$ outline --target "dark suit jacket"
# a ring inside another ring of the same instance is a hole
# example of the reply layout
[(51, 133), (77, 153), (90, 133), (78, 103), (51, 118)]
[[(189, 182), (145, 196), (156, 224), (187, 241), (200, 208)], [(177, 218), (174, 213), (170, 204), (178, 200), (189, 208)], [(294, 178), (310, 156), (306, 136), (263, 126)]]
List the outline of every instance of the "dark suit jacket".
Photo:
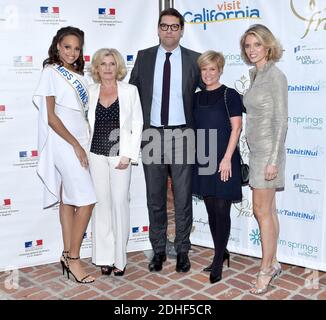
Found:
[[(155, 46), (150, 48), (139, 51), (131, 75), (129, 82), (130, 83), (137, 86), (140, 96), (143, 113), (144, 125), (144, 129), (149, 128), (150, 126), (150, 119), (153, 89), (154, 75), (157, 52), (159, 46)], [(183, 100), (186, 123), (189, 128), (193, 127), (193, 98), (195, 90), (199, 86), (200, 76), (200, 72), (197, 64), (197, 60), (200, 54), (196, 52), (180, 46), (182, 59), (182, 84)]]

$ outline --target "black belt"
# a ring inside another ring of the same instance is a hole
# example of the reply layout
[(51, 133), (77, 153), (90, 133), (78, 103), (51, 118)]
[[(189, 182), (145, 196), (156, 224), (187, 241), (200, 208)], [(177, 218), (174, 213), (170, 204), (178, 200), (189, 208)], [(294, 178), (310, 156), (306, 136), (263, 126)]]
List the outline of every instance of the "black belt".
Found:
[(150, 128), (161, 129), (174, 129), (185, 128), (188, 126), (185, 124), (181, 125), (167, 126), (161, 126), (159, 127), (153, 126), (151, 124)]

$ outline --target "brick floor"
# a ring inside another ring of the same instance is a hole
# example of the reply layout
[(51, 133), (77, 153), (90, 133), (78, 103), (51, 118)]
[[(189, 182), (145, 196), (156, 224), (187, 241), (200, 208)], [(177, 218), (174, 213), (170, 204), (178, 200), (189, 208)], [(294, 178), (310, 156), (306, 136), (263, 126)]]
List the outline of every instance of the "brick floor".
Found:
[[(266, 294), (256, 296), (251, 294), (248, 290), (258, 270), (260, 259), (231, 253), (230, 269), (224, 264), (223, 278), (220, 282), (213, 285), (208, 280), (209, 274), (201, 270), (212, 260), (213, 249), (196, 246), (192, 246), (189, 256), (193, 266), (189, 272), (179, 274), (175, 272), (175, 259), (168, 258), (161, 272), (157, 273), (150, 273), (147, 268), (149, 252), (134, 252), (128, 254), (128, 263), (124, 277), (116, 277), (112, 274), (108, 276), (102, 275), (98, 268), (93, 265), (90, 258), (83, 260), (87, 268), (96, 279), (94, 283), (85, 285), (79, 284), (62, 276), (59, 262), (42, 266), (30, 267), (18, 270), (18, 283), (12, 284), (9, 273), (0, 272), (0, 300), (120, 300), (237, 300), (326, 300), (326, 272), (318, 272), (318, 278), (311, 282), (311, 273), (305, 273), (305, 269), (297, 266), (282, 264), (283, 272), (280, 278), (274, 281)], [(173, 206), (171, 206), (171, 195), (169, 195), (169, 224), (168, 233), (170, 240), (174, 238), (174, 227)]]
[[(91, 264), (91, 259), (83, 259), (92, 274), (97, 279), (93, 284), (81, 285), (64, 277), (58, 271), (59, 263), (49, 264), (50, 265), (25, 268), (18, 271), (18, 277), (19, 281), (17, 289), (10, 287), (11, 283), (5, 280), (9, 277), (8, 273), (0, 273), (0, 300), (46, 300), (50, 299), (75, 300), (84, 299), (95, 300), (99, 299), (118, 300), (154, 300), (158, 299), (169, 300), (207, 300), (211, 299), (226, 300), (254, 300), (258, 299), (267, 300), (326, 300), (326, 273), (319, 272), (319, 278), (312, 284), (305, 279), (310, 275), (304, 273), (304, 269), (297, 266), (284, 265), (284, 271), (280, 278), (275, 280), (267, 293), (259, 296), (255, 296), (249, 293), (250, 283), (254, 278), (253, 268), (258, 269), (259, 259), (231, 253), (230, 269), (224, 264), (224, 272), (225, 276), (222, 281), (213, 285), (208, 282), (208, 273), (193, 268), (187, 273), (178, 274), (174, 271), (175, 265), (175, 259), (168, 259), (160, 273), (150, 273), (147, 269), (148, 259), (144, 252), (128, 253), (128, 265), (124, 277), (102, 276), (97, 268)], [(191, 261), (209, 260), (212, 256), (214, 250), (193, 245), (189, 255)]]

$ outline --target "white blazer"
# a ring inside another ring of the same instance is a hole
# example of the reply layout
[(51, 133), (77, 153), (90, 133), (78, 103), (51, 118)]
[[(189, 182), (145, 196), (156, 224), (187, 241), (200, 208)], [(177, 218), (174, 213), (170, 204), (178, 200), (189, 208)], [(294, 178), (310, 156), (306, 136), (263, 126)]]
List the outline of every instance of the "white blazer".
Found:
[[(130, 158), (134, 162), (138, 162), (143, 126), (143, 121), (142, 110), (138, 90), (136, 86), (121, 81), (117, 81), (117, 86), (119, 103), (120, 123), (120, 130), (119, 153), (120, 156), (124, 156)], [(88, 119), (90, 126), (90, 142), (93, 136), (95, 120), (95, 112), (99, 96), (100, 88), (100, 83), (94, 83), (89, 86), (89, 102)]]

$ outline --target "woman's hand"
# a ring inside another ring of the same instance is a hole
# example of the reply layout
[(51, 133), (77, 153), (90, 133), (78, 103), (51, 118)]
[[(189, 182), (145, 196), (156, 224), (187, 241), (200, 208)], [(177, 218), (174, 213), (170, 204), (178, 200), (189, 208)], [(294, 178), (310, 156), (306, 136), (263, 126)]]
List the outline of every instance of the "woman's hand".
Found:
[(265, 173), (264, 171), (265, 176), (265, 180), (269, 181), (273, 180), (277, 177), (278, 171), (278, 170), (277, 166), (273, 165), (267, 165), (265, 168)]
[(85, 151), (81, 146), (82, 145), (78, 144), (73, 147), (76, 155), (78, 159), (79, 160), (82, 167), (87, 168), (88, 168), (88, 160), (87, 155)]
[(114, 168), (119, 169), (126, 169), (128, 166), (130, 162), (130, 158), (123, 156), (120, 159), (119, 164)]
[(219, 169), (218, 171), (221, 175), (221, 180), (225, 182), (228, 181), (229, 178), (232, 177), (231, 162), (231, 160), (223, 158), (219, 165)]

